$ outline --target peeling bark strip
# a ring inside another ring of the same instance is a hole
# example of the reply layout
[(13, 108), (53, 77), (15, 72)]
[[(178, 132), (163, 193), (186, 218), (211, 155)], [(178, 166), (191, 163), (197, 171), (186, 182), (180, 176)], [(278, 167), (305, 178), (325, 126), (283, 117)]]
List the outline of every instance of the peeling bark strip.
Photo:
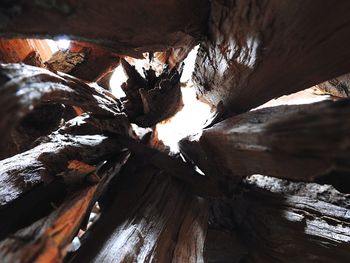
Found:
[(213, 0), (211, 4), (211, 13), (209, 23), (209, 39), (201, 44), (196, 62), (196, 67), (193, 77), (195, 82), (198, 96), (217, 106), (221, 100), (227, 109), (237, 113), (251, 109), (273, 98), (301, 90), (350, 71), (350, 38), (350, 19), (347, 15), (350, 11), (350, 2), (345, 0), (335, 2), (330, 0), (316, 2), (311, 0), (291, 0), (285, 1), (265, 0), (261, 1), (253, 0), (233, 0), (225, 1)]
[[(164, 1), (154, 0), (148, 1), (138, 0), (130, 4), (128, 0), (117, 1), (101, 0), (103, 1), (88, 0), (83, 2), (75, 0), (69, 1), (56, 1), (42, 0), (38, 1), (26, 0), (16, 0), (0, 4), (0, 37), (14, 37), (19, 36), (49, 38), (66, 35), (75, 40), (86, 42), (91, 42), (102, 45), (111, 49), (117, 53), (138, 56), (142, 56), (142, 52), (164, 50), (170, 47), (184, 47), (193, 38), (198, 38), (205, 29), (209, 5), (208, 1), (196, 0), (192, 1), (182, 0), (174, 0)], [(32, 17), (40, 17), (41, 23)]]
[(253, 111), (230, 118), (204, 130), (200, 138), (188, 138), (180, 142), (181, 151), (198, 165), (207, 175), (232, 176), (238, 178), (255, 174), (262, 174), (277, 177), (303, 181), (310, 181), (333, 172), (350, 172), (350, 163), (349, 159), (350, 153), (349, 141), (350, 125), (348, 120), (350, 116), (350, 100), (342, 100), (335, 102), (324, 102), (306, 105), (280, 106)]
[(74, 78), (67, 75), (57, 75), (46, 70), (21, 64), (2, 64), (0, 67), (0, 101), (2, 106), (0, 110), (0, 136), (2, 139), (0, 143), (0, 149), (5, 152), (1, 156), (8, 156), (5, 149), (10, 148), (6, 145), (11, 142), (11, 135), (12, 131), (20, 122), (24, 117), (35, 109), (35, 106), (42, 104), (63, 104), (80, 107), (84, 110), (99, 115), (115, 119), (115, 122), (120, 125), (119, 130), (120, 134), (128, 134), (129, 124), (125, 115), (121, 111), (118, 105), (118, 101), (111, 93), (99, 88), (94, 88)]

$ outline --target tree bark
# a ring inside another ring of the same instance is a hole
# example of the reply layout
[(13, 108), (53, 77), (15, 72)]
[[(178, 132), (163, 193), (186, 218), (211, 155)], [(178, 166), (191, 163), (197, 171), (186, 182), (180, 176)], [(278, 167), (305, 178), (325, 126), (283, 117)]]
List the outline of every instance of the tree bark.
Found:
[(221, 101), (227, 110), (237, 113), (241, 113), (279, 96), (302, 90), (350, 71), (350, 51), (347, 47), (350, 43), (350, 18), (346, 15), (350, 10), (350, 2), (342, 0), (335, 4), (332, 0), (318, 1), (290, 0), (286, 1), (266, 0), (262, 1), (248, 0), (238, 0), (222, 1), (216, 0), (211, 2), (211, 12), (209, 22), (209, 37), (207, 41), (202, 42), (198, 54), (195, 71), (193, 76), (197, 91), (197, 95), (215, 106)]

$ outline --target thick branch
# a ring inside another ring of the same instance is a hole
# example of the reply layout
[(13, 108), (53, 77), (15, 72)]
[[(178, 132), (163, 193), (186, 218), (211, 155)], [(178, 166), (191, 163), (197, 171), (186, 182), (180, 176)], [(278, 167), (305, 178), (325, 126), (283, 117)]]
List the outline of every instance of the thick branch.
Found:
[[(67, 35), (71, 38), (79, 41), (96, 43), (112, 49), (118, 53), (142, 56), (142, 52), (149, 51), (165, 50), (169, 47), (181, 47), (187, 44), (192, 37), (197, 38), (206, 26), (206, 22), (208, 10), (208, 2), (199, 0), (192, 1), (182, 0), (159, 1), (155, 0), (147, 1), (139, 0), (131, 2), (126, 0), (120, 1), (111, 1), (107, 0), (97, 1), (93, 0), (83, 1), (42, 1), (18, 0), (0, 4), (0, 14), (2, 18), (0, 25), (1, 31), (0, 36), (7, 37), (19, 36), (32, 37), (52, 37)], [(32, 17), (40, 18), (40, 23)]]
[(350, 100), (343, 100), (335, 102), (324, 102), (307, 105), (281, 106), (253, 111), (230, 118), (204, 130), (200, 138), (191, 137), (180, 142), (181, 151), (196, 163), (207, 175), (218, 176), (233, 176), (239, 181), (241, 177), (257, 174), (261, 174), (301, 181), (311, 181), (331, 173), (349, 173), (350, 169), (349, 152), (350, 154), (349, 141), (350, 125), (348, 121), (350, 114)]
[[(121, 111), (118, 105), (118, 101), (111, 93), (99, 88), (94, 88), (78, 80), (67, 75), (57, 75), (46, 70), (21, 64), (2, 64), (0, 67), (0, 101), (2, 106), (0, 110), (0, 135), (2, 139), (0, 143), (0, 148), (3, 152), (2, 157), (9, 156), (6, 150), (8, 148), (7, 144), (11, 141), (12, 130), (20, 124), (22, 119), (34, 110), (37, 105), (44, 104), (63, 104), (80, 107), (84, 110), (99, 115), (115, 119), (115, 122), (119, 124), (120, 128), (120, 133), (124, 134), (128, 133), (129, 125), (126, 116)], [(22, 129), (24, 133), (29, 128), (27, 124), (26, 129)], [(52, 115), (53, 122), (56, 115)]]

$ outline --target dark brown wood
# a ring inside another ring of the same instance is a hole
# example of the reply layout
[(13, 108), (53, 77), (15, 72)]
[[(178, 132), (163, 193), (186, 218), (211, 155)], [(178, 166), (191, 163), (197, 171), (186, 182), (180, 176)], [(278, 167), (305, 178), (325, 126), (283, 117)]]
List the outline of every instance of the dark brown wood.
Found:
[(348, 119), (350, 115), (350, 100), (342, 100), (335, 102), (330, 101), (306, 105), (280, 106), (253, 111), (232, 117), (204, 130), (200, 137), (191, 137), (180, 142), (181, 151), (196, 164), (209, 176), (215, 177), (226, 176), (235, 178), (239, 182), (241, 177), (257, 174), (261, 174), (301, 181), (312, 181), (323, 176), (333, 173), (342, 173), (349, 174), (350, 170), (349, 152), (350, 152), (348, 135), (350, 131)]
[[(90, 0), (82, 2), (78, 0), (53, 2), (44, 0), (44, 1), (19, 0), (12, 2), (0, 3), (0, 14), (2, 18), (0, 26), (0, 37), (14, 37), (18, 36), (46, 38), (58, 37), (64, 35), (68, 36), (72, 39), (85, 42), (90, 42), (102, 45), (111, 49), (117, 53), (142, 57), (142, 52), (166, 50), (170, 47), (184, 47), (192, 38), (198, 38), (205, 29), (209, 5), (208, 1), (197, 0), (189, 2), (185, 0), (171, 0), (166, 2), (157, 0), (146, 1), (138, 0), (131, 3), (126, 0), (116, 1), (103, 0), (99, 1)], [(39, 22), (32, 18), (41, 18)]]
[(346, 48), (350, 45), (350, 18), (346, 14), (350, 12), (350, 2), (345, 0), (337, 1), (337, 5), (331, 0), (318, 1), (290, 0), (286, 1), (268, 0), (259, 1), (253, 0), (231, 0), (227, 1), (213, 0), (211, 4), (211, 13), (209, 21), (209, 38), (201, 44), (198, 54), (194, 76), (194, 80), (198, 96), (216, 106), (222, 100), (226, 109), (236, 113), (240, 113), (256, 107), (273, 98), (301, 90), (350, 71), (350, 49)]

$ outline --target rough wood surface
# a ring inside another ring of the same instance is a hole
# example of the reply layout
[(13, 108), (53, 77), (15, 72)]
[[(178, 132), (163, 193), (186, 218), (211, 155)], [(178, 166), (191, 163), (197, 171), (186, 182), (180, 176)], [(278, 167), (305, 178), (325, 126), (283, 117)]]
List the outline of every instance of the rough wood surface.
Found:
[[(142, 57), (142, 52), (165, 50), (171, 47), (181, 47), (187, 44), (193, 37), (198, 38), (205, 29), (209, 5), (207, 1), (195, 0), (196, 1), (177, 0), (163, 1), (153, 0), (149, 1), (139, 0), (131, 2), (125, 0), (119, 1), (104, 0), (100, 1), (89, 0), (84, 2), (78, 1), (47, 1), (17, 0), (0, 4), (0, 14), (2, 18), (0, 24), (0, 36), (5, 37), (30, 37), (50, 38), (65, 35), (75, 40), (86, 42), (91, 42), (102, 45), (111, 49), (118, 53)], [(34, 18), (40, 18), (40, 23)]]
[(305, 105), (280, 106), (253, 111), (232, 117), (204, 130), (201, 136), (191, 137), (180, 142), (181, 151), (204, 171), (207, 175), (216, 176), (225, 176), (234, 177), (239, 181), (241, 177), (248, 176), (256, 173), (295, 180), (304, 181), (312, 181), (323, 176), (333, 173), (334, 175), (343, 173), (348, 174), (350, 170), (349, 151), (349, 136), (350, 128), (348, 120), (350, 112), (350, 100), (341, 100), (336, 102), (330, 101)]
[(130, 65), (126, 60), (122, 59), (121, 61), (124, 71), (128, 78), (127, 82), (123, 83), (121, 87), (127, 96), (121, 98), (124, 109), (130, 121), (141, 127), (151, 127), (162, 121), (168, 119), (177, 113), (183, 106), (182, 95), (180, 87), (180, 80), (182, 73), (183, 67), (182, 63), (178, 68), (169, 69), (167, 65), (158, 77), (156, 71), (151, 68), (148, 70), (144, 70), (145, 78), (141, 76), (134, 66)]
[(83, 80), (91, 82), (96, 82), (106, 74), (112, 70), (119, 65), (119, 57), (101, 47), (92, 44), (73, 41), (70, 45), (68, 49), (63, 51), (57, 51), (49, 60), (45, 62), (47, 68), (52, 71), (59, 71), (66, 73)]
[[(109, 92), (97, 87), (92, 87), (72, 77), (62, 74), (58, 75), (44, 69), (21, 64), (2, 64), (0, 67), (0, 102), (3, 105), (0, 110), (0, 135), (2, 139), (0, 143), (1, 155), (2, 158), (7, 157), (14, 153), (18, 152), (18, 145), (15, 150), (12, 144), (21, 142), (12, 139), (13, 135), (13, 130), (19, 125), (24, 124), (22, 120), (29, 114), (42, 104), (63, 104), (71, 106), (77, 106), (88, 112), (99, 115), (115, 119), (115, 122), (120, 124), (120, 133), (124, 134), (129, 128), (126, 116), (122, 112), (118, 100)], [(29, 132), (30, 127), (36, 130), (41, 128), (36, 127), (32, 117), (32, 122), (26, 123), (25, 128), (20, 130), (24, 133)], [(57, 118), (57, 114), (52, 114), (52, 120), (48, 114), (46, 125), (52, 127), (48, 124), (56, 123)], [(52, 128), (58, 128), (54, 124)]]
[[(69, 126), (66, 130), (62, 129), (46, 137), (40, 139), (37, 146), (32, 149), (1, 161), (0, 182), (0, 238), (13, 231), (25, 223), (26, 219), (32, 220), (31, 214), (34, 218), (42, 212), (40, 206), (42, 202), (48, 201), (64, 194), (64, 187), (61, 183), (70, 184), (81, 180), (85, 181), (84, 177), (72, 178), (63, 176), (61, 173), (69, 170), (68, 163), (73, 160), (78, 160), (88, 164), (95, 165), (104, 160), (110, 158), (124, 149), (116, 139), (110, 139), (97, 133), (95, 128), (93, 135), (89, 134), (93, 128), (77, 127), (75, 126), (84, 126), (80, 120), (73, 127)], [(71, 134), (74, 130), (75, 134)]]
[[(240, 256), (236, 258), (223, 258), (221, 262), (309, 262), (348, 262), (350, 258), (350, 197), (340, 193), (330, 186), (313, 184), (295, 183), (284, 180), (256, 175), (247, 179), (242, 186), (241, 191), (231, 200), (212, 201), (210, 205), (209, 222), (209, 229), (215, 229), (229, 233), (233, 233), (234, 238), (240, 240), (239, 246), (235, 245), (230, 248), (225, 248), (225, 244), (221, 244), (221, 250), (230, 252), (226, 250), (240, 251)], [(207, 262), (218, 262), (214, 259)]]
[(82, 225), (84, 219), (88, 216), (94, 204), (108, 186), (108, 184), (119, 171), (121, 166), (123, 165), (127, 156), (122, 156), (113, 164), (109, 162), (103, 165), (99, 171), (94, 171), (95, 175), (101, 178), (99, 182), (92, 186), (86, 186), (82, 189), (70, 192), (59, 207), (53, 211), (48, 216), (41, 219), (29, 226), (16, 232), (0, 243), (0, 256), (3, 262), (62, 262), (68, 250), (68, 246)]
[(201, 44), (196, 62), (195, 72), (193, 76), (197, 91), (197, 95), (215, 106), (221, 101), (228, 110), (238, 113), (254, 108), (273, 98), (301, 90), (350, 71), (350, 51), (347, 47), (350, 43), (350, 18), (346, 14), (350, 12), (350, 2), (345, 0), (339, 0), (336, 5), (332, 0), (317, 1), (307, 0), (290, 0), (286, 1), (266, 0), (261, 1), (251, 0), (231, 0), (227, 1), (215, 0), (211, 2), (211, 12), (209, 22), (209, 38)]
[(202, 254), (207, 222), (207, 205), (206, 201), (190, 194), (182, 183), (172, 179), (160, 170), (148, 165), (140, 164), (140, 160), (133, 160), (118, 178), (117, 182), (111, 188), (111, 199), (108, 206), (104, 205), (100, 219), (87, 235), (86, 239), (76, 257), (71, 262), (177, 262), (203, 262)]
[(331, 80), (321, 83), (316, 86), (321, 93), (322, 94), (327, 94), (335, 97), (346, 98), (350, 97), (350, 74), (347, 74), (340, 76)]

